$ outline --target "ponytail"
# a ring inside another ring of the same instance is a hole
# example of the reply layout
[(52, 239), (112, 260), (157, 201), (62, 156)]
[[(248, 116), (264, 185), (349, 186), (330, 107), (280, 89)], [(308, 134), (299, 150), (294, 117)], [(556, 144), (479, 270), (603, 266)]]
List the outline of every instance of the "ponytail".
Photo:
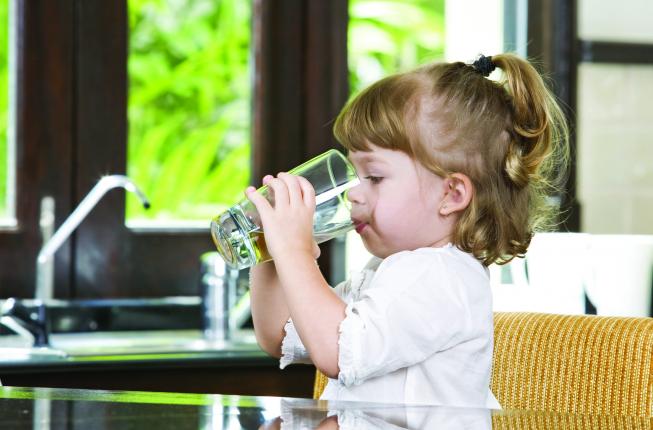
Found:
[(566, 171), (555, 171), (561, 159), (566, 165), (569, 157), (567, 142), (568, 130), (564, 114), (547, 88), (542, 78), (530, 63), (512, 54), (503, 54), (492, 57), (492, 62), (503, 71), (505, 78), (505, 88), (511, 96), (513, 112), (511, 138), (506, 157), (505, 168), (507, 176), (520, 188), (532, 183), (541, 184), (554, 192), (558, 191), (566, 177)]

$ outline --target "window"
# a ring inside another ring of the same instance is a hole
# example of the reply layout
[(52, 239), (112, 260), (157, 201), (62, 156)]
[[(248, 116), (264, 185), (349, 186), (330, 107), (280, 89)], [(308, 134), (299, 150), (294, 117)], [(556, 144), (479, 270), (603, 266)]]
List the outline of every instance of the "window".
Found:
[(249, 182), (250, 164), (250, 117), (251, 93), (250, 64), (251, 5), (248, 1), (236, 0), (206, 1), (177, 1), (133, 0), (129, 3), (129, 107), (128, 174), (141, 188), (151, 201), (152, 208), (145, 211), (136, 199), (127, 199), (127, 219), (130, 225), (147, 226), (185, 223), (206, 228), (209, 220), (237, 200)]
[(653, 65), (651, 61), (653, 50), (653, 31), (647, 18), (653, 14), (653, 3), (643, 0), (630, 0), (623, 3), (607, 3), (598, 9), (591, 1), (579, 1), (578, 29), (585, 51), (578, 70), (578, 198), (582, 206), (581, 217), (581, 229), (585, 232), (603, 234), (653, 234), (653, 148), (650, 144), (653, 140), (653, 108), (650, 103), (653, 92)]
[[(104, 174), (144, 175), (136, 180), (151, 198), (154, 209), (151, 213), (141, 212), (132, 202), (133, 196), (119, 189), (108, 191), (55, 255), (55, 297), (60, 299), (180, 296), (197, 295), (201, 254), (215, 249), (208, 231), (209, 218), (238, 195), (251, 175), (255, 184), (265, 173), (282, 171), (335, 145), (327, 125), (346, 100), (346, 53), (343, 34), (346, 21), (346, 1), (192, 1), (134, 1), (129, 2), (15, 2), (17, 19), (16, 92), (16, 207), (17, 229), (0, 231), (0, 283), (3, 297), (33, 297), (36, 257), (42, 244), (39, 222), (41, 200), (48, 195), (55, 199), (55, 223), (58, 227)], [(181, 178), (179, 171), (166, 166), (166, 153), (181, 152), (176, 161), (191, 161)], [(220, 175), (227, 176), (235, 190), (216, 189)], [(217, 44), (237, 44), (237, 51), (219, 51)], [(154, 163), (141, 162), (156, 145)], [(325, 249), (321, 266), (329, 271), (329, 252)], [(201, 75), (186, 67), (206, 67), (209, 75)], [(188, 114), (183, 124), (177, 105)], [(217, 166), (232, 165), (231, 169), (213, 170)], [(193, 25), (181, 21), (180, 16), (193, 20)], [(250, 102), (253, 87), (257, 101)]]
[(628, 316), (653, 316), (652, 284), (653, 248), (653, 149), (653, 108), (650, 103), (653, 90), (653, 32), (648, 19), (653, 13), (653, 4), (645, 0), (628, 0), (617, 3), (604, 1), (599, 8), (592, 1), (582, 0), (578, 2), (578, 35), (580, 42), (577, 100), (577, 195), (580, 206), (580, 230), (591, 234), (591, 276), (587, 284), (588, 295), (598, 314)]

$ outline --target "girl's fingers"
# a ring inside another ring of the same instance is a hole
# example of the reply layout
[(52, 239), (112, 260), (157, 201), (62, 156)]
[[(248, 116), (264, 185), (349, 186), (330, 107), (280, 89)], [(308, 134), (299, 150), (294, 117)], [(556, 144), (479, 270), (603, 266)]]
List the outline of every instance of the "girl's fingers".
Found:
[(295, 204), (302, 201), (302, 190), (297, 180), (298, 177), (284, 172), (280, 172), (277, 177), (284, 182), (288, 190), (289, 200), (290, 204)]
[(317, 260), (321, 254), (321, 251), (318, 245), (314, 240), (313, 243), (313, 258)]
[(270, 204), (264, 196), (257, 192), (253, 186), (249, 186), (245, 191), (246, 197), (253, 203), (261, 217), (265, 217), (272, 208)]
[(268, 185), (267, 184), (270, 180), (274, 178), (272, 175), (265, 175), (262, 180), (262, 184), (264, 185)]
[(287, 186), (284, 181), (278, 178), (274, 178), (269, 180), (267, 184), (268, 187), (273, 194), (274, 207), (281, 207), (286, 206), (290, 203), (289, 195), (289, 191)]
[(302, 177), (298, 177), (298, 183), (301, 189), (302, 197), (304, 204), (309, 207), (315, 207), (315, 191), (312, 185), (306, 178)]

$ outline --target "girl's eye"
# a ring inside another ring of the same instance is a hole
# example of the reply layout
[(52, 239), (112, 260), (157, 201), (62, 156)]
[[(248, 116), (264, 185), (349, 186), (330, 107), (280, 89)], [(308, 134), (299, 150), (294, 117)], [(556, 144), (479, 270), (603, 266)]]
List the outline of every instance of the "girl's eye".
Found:
[(380, 183), (383, 178), (382, 177), (372, 176), (368, 176), (364, 178), (368, 180), (373, 184), (377, 184)]

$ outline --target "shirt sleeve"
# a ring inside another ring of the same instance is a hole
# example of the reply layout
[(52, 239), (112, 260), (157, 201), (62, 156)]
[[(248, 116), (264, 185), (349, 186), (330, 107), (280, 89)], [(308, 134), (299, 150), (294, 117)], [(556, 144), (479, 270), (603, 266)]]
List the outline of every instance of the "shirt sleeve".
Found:
[(440, 254), (412, 252), (399, 253), (387, 258), (379, 267), (369, 287), (362, 291), (359, 299), (349, 304), (346, 309), (346, 316), (340, 325), (339, 350), (339, 381), (346, 386), (357, 385), (369, 378), (383, 375), (420, 362), (435, 353), (446, 349), (463, 341), (469, 334), (471, 323), (466, 291), (448, 266), (453, 257)]
[[(280, 368), (281, 370), (291, 364), (297, 363), (312, 364), (312, 361), (310, 356), (294, 326), (292, 319), (290, 317), (284, 327), (285, 335), (282, 341), (281, 349)], [(333, 289), (334, 293), (341, 297), (342, 297), (348, 287), (348, 282), (342, 282)]]
[(289, 365), (295, 363), (303, 363), (308, 364), (312, 363), (311, 359), (297, 332), (291, 319), (289, 319), (284, 326), (285, 333), (286, 333), (282, 341), (281, 350), (280, 369), (283, 369)]

